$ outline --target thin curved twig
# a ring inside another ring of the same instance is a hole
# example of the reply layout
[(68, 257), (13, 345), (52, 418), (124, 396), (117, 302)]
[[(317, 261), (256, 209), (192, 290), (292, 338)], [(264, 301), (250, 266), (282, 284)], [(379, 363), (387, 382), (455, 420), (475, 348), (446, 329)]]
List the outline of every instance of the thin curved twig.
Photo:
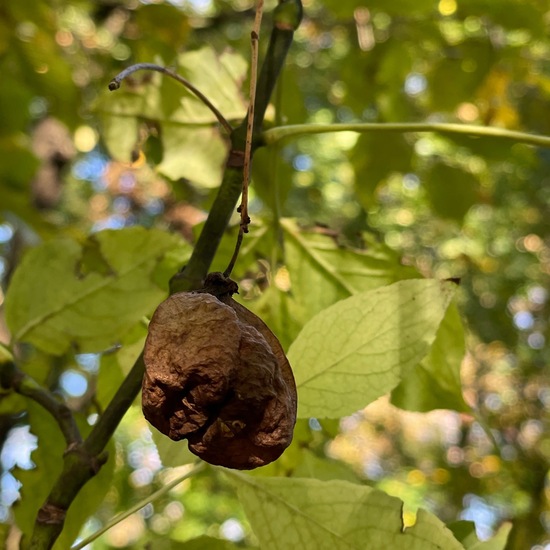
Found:
[(72, 546), (70, 550), (80, 550), (84, 548), (114, 526), (150, 503), (156, 500), (184, 481), (204, 470), (206, 466), (204, 462), (197, 462), (192, 468), (168, 483), (155, 492), (140, 501), (125, 511), (119, 514), (110, 520), (101, 528), (85, 539)]
[(139, 70), (146, 70), (159, 72), (172, 78), (182, 84), (202, 102), (216, 117), (219, 122), (230, 136), (233, 128), (221, 113), (204, 94), (185, 78), (162, 66), (150, 63), (138, 63), (126, 68), (111, 80), (108, 87), (110, 91), (114, 91), (120, 88), (121, 82), (130, 75)]

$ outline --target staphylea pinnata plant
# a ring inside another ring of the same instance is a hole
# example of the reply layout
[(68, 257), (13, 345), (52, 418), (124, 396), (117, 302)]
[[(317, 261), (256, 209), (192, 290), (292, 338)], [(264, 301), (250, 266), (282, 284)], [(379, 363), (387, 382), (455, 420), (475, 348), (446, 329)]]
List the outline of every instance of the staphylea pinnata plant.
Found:
[[(468, 410), (460, 391), (459, 364), (464, 351), (462, 326), (453, 299), (457, 286), (453, 281), (423, 279), (382, 250), (358, 254), (332, 247), (318, 235), (305, 235), (291, 220), (276, 220), (293, 245), (308, 249), (316, 264), (322, 266), (323, 278), (294, 276), (292, 301), (283, 303), (298, 315), (305, 307), (305, 291), (319, 293), (319, 306), (300, 327), (300, 334), (281, 343), (260, 317), (232, 298), (239, 288), (230, 277), (249, 231), (248, 188), (252, 159), (258, 149), (298, 135), (343, 131), (368, 132), (437, 132), (492, 137), (548, 147), (550, 139), (496, 128), (440, 123), (370, 123), (263, 127), (266, 110), (302, 16), (300, 0), (281, 0), (272, 14), (272, 29), (260, 72), (256, 73), (262, 4), (257, 5), (252, 44), (248, 114), (235, 126), (199, 88), (170, 69), (148, 63), (131, 66), (114, 78), (109, 87), (114, 93), (136, 71), (152, 71), (182, 83), (209, 111), (229, 143), (223, 177), (208, 216), (192, 251), (171, 234), (142, 228), (100, 232), (81, 242), (70, 239), (47, 242), (28, 253), (14, 277), (6, 299), (6, 316), (13, 338), (10, 346), (1, 348), (1, 383), (10, 396), (23, 397), (28, 416), (38, 428), (46, 410), (58, 425), (57, 439), (42, 452), (55, 453), (59, 468), (36, 493), (41, 499), (31, 518), (16, 508), (15, 515), (22, 532), (23, 548), (66, 548), (73, 544), (85, 520), (94, 513), (104, 496), (113, 470), (113, 433), (141, 390), (144, 416), (171, 440), (187, 439), (190, 450), (207, 464), (229, 468), (224, 470), (199, 463), (74, 547), (79, 549), (132, 512), (165, 494), (176, 484), (208, 468), (209, 475), (224, 476), (234, 488), (260, 547), (269, 549), (301, 547), (314, 548), (473, 548), (473, 525), (445, 526), (434, 514), (420, 510), (415, 524), (404, 530), (400, 500), (365, 485), (336, 477), (249, 475), (238, 472), (276, 462), (284, 475), (285, 448), (298, 454), (302, 440), (294, 434), (296, 419), (340, 419), (391, 391), (394, 404), (404, 403), (419, 386), (444, 394), (448, 405), (460, 411)], [(60, 355), (76, 344), (81, 352), (102, 352), (152, 314), (144, 347), (91, 428), (40, 382), (25, 360), (25, 345), (53, 355)], [(240, 196), (240, 221), (234, 253), (225, 272), (208, 273)], [(491, 548), (504, 548), (509, 527), (503, 527), (491, 542)], [(22, 488), (22, 500), (31, 499), (32, 482)], [(169, 295), (155, 283), (155, 277), (169, 287)], [(204, 539), (204, 549), (218, 543)], [(175, 271), (168, 284), (167, 270)]]

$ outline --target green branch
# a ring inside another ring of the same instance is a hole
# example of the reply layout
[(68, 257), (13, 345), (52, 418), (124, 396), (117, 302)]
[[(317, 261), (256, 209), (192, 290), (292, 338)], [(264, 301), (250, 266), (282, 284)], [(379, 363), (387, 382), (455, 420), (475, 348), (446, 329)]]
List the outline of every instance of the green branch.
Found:
[(354, 123), (350, 124), (305, 124), (282, 126), (267, 130), (262, 134), (266, 144), (273, 144), (285, 139), (307, 135), (338, 132), (348, 131), (360, 133), (375, 132), (416, 133), (432, 132), (446, 134), (460, 134), (475, 137), (489, 137), (502, 139), (543, 147), (550, 147), (550, 137), (492, 127), (450, 123)]
[(81, 435), (75, 420), (71, 411), (64, 403), (60, 401), (49, 391), (38, 383), (30, 376), (19, 369), (12, 360), (3, 362), (0, 362), (0, 385), (6, 389), (12, 389), (18, 393), (33, 400), (40, 405), (53, 416), (59, 427), (65, 439), (68, 450), (77, 446), (83, 441)]

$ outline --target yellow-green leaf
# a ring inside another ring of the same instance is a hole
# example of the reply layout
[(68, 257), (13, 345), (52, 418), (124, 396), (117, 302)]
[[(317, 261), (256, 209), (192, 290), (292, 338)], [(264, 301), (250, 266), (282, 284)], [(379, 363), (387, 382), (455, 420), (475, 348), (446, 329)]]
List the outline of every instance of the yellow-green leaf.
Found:
[(219, 186), (222, 176), (222, 170), (227, 148), (218, 131), (212, 127), (200, 127), (196, 128), (166, 123), (163, 127), (162, 139), (164, 152), (162, 162), (157, 168), (161, 173), (173, 180), (185, 178), (202, 187), (213, 188)]
[(155, 270), (167, 252), (175, 249), (188, 250), (179, 238), (164, 232), (135, 227), (117, 231), (103, 231), (92, 236), (84, 246), (69, 238), (47, 242), (29, 251), (16, 271), (6, 297), (6, 319), (15, 341), (29, 342), (49, 353), (60, 354), (73, 345), (81, 352), (101, 351), (113, 345), (145, 315), (150, 313), (166, 295), (166, 289), (157, 285)]
[(439, 550), (463, 550), (463, 546), (456, 540), (450, 530), (435, 516), (419, 509), (416, 525), (404, 530), (402, 516), (402, 501), (372, 488), (343, 481), (323, 481), (312, 479), (255, 477), (235, 472), (226, 473), (236, 483), (240, 500), (261, 547), (271, 550), (286, 550), (293, 548), (323, 550)]
[(337, 418), (356, 411), (393, 389), (422, 359), (429, 351), (456, 287), (455, 283), (426, 279), (412, 279), (352, 296), (324, 310), (308, 322), (290, 347), (288, 358), (294, 370), (299, 398), (298, 417)]
[(423, 359), (417, 367), (410, 372), (392, 392), (391, 400), (392, 404), (403, 409), (418, 412), (425, 412), (436, 409), (452, 409), (462, 412), (466, 412), (470, 410), (463, 398), (460, 370), (465, 351), (464, 331), (459, 313), (455, 304), (451, 303), (440, 326), (433, 344), (428, 355)]

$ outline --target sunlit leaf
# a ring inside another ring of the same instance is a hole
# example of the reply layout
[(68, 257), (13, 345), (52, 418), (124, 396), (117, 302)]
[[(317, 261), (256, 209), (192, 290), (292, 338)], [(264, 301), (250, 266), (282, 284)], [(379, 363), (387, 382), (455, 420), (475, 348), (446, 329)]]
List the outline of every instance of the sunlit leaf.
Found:
[(274, 283), (255, 304), (250, 305), (266, 322), (278, 336), (283, 346), (287, 348), (307, 321), (318, 313), (336, 302), (353, 294), (389, 284), (401, 279), (416, 276), (414, 269), (402, 266), (397, 255), (386, 247), (375, 243), (370, 244), (362, 250), (340, 246), (333, 238), (322, 231), (302, 230), (291, 220), (285, 219), (280, 221), (284, 239), (284, 259), (285, 267), (275, 275)]
[(450, 409), (465, 412), (469, 410), (462, 395), (462, 387), (460, 375), (460, 368), (465, 352), (464, 329), (456, 305), (451, 303), (446, 312), (437, 332), (436, 338), (427, 356), (401, 382), (392, 392), (391, 399), (392, 404), (406, 410), (421, 412), (425, 412), (436, 409)]
[(309, 448), (313, 440), (312, 432), (308, 424), (308, 419), (298, 419), (295, 426), (291, 445), (287, 448), (279, 459), (263, 467), (251, 471), (251, 475), (266, 477), (282, 477), (294, 475), (298, 467), (304, 460)]
[[(140, 73), (136, 82), (124, 82), (119, 90), (113, 93), (105, 91), (95, 105), (102, 121), (103, 131), (102, 136), (111, 155), (119, 160), (128, 162), (138, 140), (138, 127), (141, 120), (155, 121), (160, 124), (164, 154), (159, 170), (171, 179), (185, 178), (201, 186), (212, 187), (219, 185), (221, 178), (221, 171), (227, 148), (217, 128), (218, 120), (212, 111), (191, 92), (169, 78), (156, 73), (145, 77)], [(246, 102), (241, 93), (241, 87), (246, 74), (247, 64), (239, 54), (228, 52), (218, 55), (209, 45), (198, 50), (183, 53), (178, 58), (179, 69), (175, 71), (192, 83), (221, 113), (228, 120), (241, 119), (246, 111)], [(154, 6), (154, 8), (171, 9), (167, 7)]]
[(306, 325), (290, 348), (288, 358), (294, 370), (299, 398), (298, 416), (303, 417), (337, 418), (358, 410), (394, 388), (422, 359), (429, 351), (456, 287), (455, 283), (432, 280), (407, 280), (367, 292), (361, 293), (339, 302), (321, 312)]
[(226, 155), (227, 147), (217, 130), (211, 127), (193, 128), (171, 124), (164, 124), (162, 137), (164, 154), (158, 170), (170, 179), (174, 180), (185, 178), (202, 187), (212, 188), (219, 186), (222, 178), (222, 169)]
[(102, 138), (112, 158), (124, 162), (129, 163), (132, 159), (132, 153), (136, 148), (139, 139), (138, 130), (139, 125), (137, 118), (131, 117), (124, 117), (112, 115), (104, 115), (102, 118)]
[(208, 536), (202, 536), (182, 542), (155, 537), (146, 547), (150, 550), (233, 550), (249, 548), (239, 544), (238, 546), (228, 540), (224, 540)]
[(339, 480), (355, 483), (359, 483), (359, 478), (350, 468), (347, 464), (329, 458), (325, 456), (320, 456), (307, 449), (303, 449), (303, 456), (302, 460), (293, 473), (293, 476), (306, 478), (309, 477), (324, 481)]
[(341, 481), (322, 481), (310, 479), (288, 478), (260, 478), (229, 471), (228, 476), (236, 483), (241, 503), (261, 546), (273, 550), (293, 548), (314, 548), (318, 550), (353, 550), (357, 549), (382, 550), (389, 548), (397, 550), (464, 550), (438, 517), (419, 509), (416, 525), (404, 530), (402, 518), (402, 502), (398, 499), (368, 487)]
[(493, 537), (484, 541), (480, 541), (476, 534), (475, 523), (470, 521), (458, 521), (448, 525), (448, 527), (453, 533), (456, 539), (459, 540), (466, 550), (504, 550), (512, 527), (512, 523), (505, 523), (501, 525)]
[[(184, 53), (179, 56), (178, 61), (181, 73), (185, 77), (208, 98), (227, 120), (241, 119), (246, 112), (246, 102), (241, 92), (241, 87), (246, 76), (248, 65), (242, 56), (233, 52), (225, 52), (219, 56), (209, 45), (198, 50)], [(170, 114), (170, 121), (175, 122), (201, 124), (217, 121), (215, 117), (209, 109), (193, 95), (185, 92), (181, 100), (181, 107)]]
[[(83, 258), (89, 260), (90, 255), (83, 255), (83, 246), (71, 239), (54, 240), (32, 249), (25, 257), (14, 276), (6, 297), (6, 317), (15, 340), (29, 342), (50, 353), (61, 354), (71, 345), (76, 345), (81, 352), (100, 351), (112, 345), (145, 315), (150, 313), (166, 294), (167, 280), (163, 289), (150, 278), (163, 255), (172, 250), (185, 247), (179, 238), (163, 232), (136, 227), (117, 231), (106, 231), (93, 235), (90, 239), (97, 242), (103, 259), (97, 271), (90, 271), (90, 265), (82, 264)], [(105, 265), (110, 266), (110, 272), (105, 272)]]
[(152, 426), (150, 426), (151, 434), (164, 468), (176, 467), (196, 461), (197, 457), (188, 450), (187, 441), (174, 441), (160, 432)]
[(99, 369), (96, 384), (96, 400), (104, 409), (114, 396), (120, 385), (132, 367), (142, 351), (147, 333), (146, 327), (144, 323), (139, 323), (130, 329), (120, 341), (120, 346), (101, 355)]

